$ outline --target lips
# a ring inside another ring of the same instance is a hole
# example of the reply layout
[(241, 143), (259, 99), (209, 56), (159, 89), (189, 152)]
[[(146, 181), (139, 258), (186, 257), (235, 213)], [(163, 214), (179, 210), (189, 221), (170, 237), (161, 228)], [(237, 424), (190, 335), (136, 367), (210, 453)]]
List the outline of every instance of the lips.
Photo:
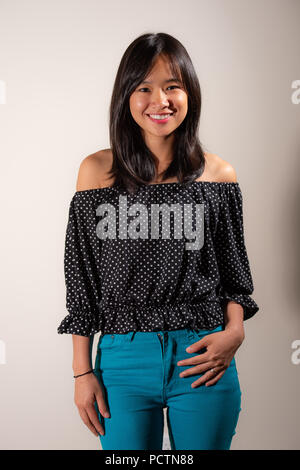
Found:
[[(162, 118), (158, 119), (154, 118), (147, 114), (147, 117), (153, 122), (157, 124), (163, 124), (167, 123), (170, 119), (170, 117), (173, 117), (174, 113), (164, 113), (166, 114), (162, 114), (167, 116), (166, 118)], [(163, 115), (161, 114), (160, 114), (158, 115)]]
[(151, 113), (147, 114), (147, 116), (154, 115), (171, 115), (175, 113), (173, 112), (170, 113), (166, 112), (164, 113)]

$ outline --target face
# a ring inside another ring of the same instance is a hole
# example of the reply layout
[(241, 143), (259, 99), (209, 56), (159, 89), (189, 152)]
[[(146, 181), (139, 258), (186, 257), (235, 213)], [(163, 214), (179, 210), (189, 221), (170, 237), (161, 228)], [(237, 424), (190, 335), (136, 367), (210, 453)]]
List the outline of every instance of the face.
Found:
[[(162, 137), (170, 135), (183, 122), (188, 110), (188, 97), (183, 85), (175, 80), (167, 81), (175, 77), (173, 77), (168, 61), (159, 56), (150, 74), (144, 79), (148, 83), (142, 82), (131, 95), (129, 100), (130, 110), (133, 118), (140, 127), (144, 137), (156, 136), (157, 137)], [(165, 114), (169, 115), (164, 118)]]

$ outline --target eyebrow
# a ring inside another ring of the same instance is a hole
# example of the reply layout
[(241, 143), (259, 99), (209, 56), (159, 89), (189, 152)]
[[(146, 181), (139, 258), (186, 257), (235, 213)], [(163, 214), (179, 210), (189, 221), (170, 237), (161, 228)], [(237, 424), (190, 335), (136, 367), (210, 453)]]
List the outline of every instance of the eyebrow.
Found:
[[(173, 78), (170, 78), (166, 80), (165, 79), (165, 83), (173, 82), (182, 83), (181, 80), (177, 79), (179, 78), (171, 77)], [(151, 81), (145, 81), (147, 80), (143, 81), (142, 80), (141, 84), (150, 84), (153, 82)]]

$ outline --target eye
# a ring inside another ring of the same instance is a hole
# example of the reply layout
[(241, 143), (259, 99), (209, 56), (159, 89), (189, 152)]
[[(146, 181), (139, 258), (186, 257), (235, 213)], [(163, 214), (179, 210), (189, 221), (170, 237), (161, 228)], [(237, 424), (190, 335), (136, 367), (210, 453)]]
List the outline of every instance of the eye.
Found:
[[(142, 88), (141, 88), (137, 91), (148, 90), (149, 90), (149, 88), (144, 87)], [(172, 85), (174, 86), (170, 86), (167, 88), (181, 88), (178, 86)]]

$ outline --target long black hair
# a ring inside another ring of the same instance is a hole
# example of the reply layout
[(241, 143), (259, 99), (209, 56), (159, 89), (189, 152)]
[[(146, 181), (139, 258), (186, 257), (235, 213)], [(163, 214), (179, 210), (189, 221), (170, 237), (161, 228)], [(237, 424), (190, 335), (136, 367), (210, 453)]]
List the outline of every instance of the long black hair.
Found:
[(188, 96), (188, 109), (186, 117), (180, 125), (174, 132), (174, 148), (172, 161), (163, 174), (163, 181), (176, 176), (180, 183), (188, 183), (201, 176), (204, 170), (205, 162), (204, 153), (198, 135), (198, 131), (201, 109), (201, 92), (198, 78), (191, 60), (185, 48), (177, 39), (166, 33), (147, 33), (136, 38), (127, 48), (121, 60), (114, 83), (109, 112), (109, 124), (110, 144), (113, 157), (113, 161), (110, 173), (114, 178), (114, 185), (118, 185), (128, 191), (133, 192), (141, 185), (150, 183), (156, 176), (155, 156), (146, 145), (139, 126), (132, 117), (129, 104), (129, 98), (138, 85), (142, 82), (151, 70), (158, 56), (168, 59), (174, 77), (179, 77)]

